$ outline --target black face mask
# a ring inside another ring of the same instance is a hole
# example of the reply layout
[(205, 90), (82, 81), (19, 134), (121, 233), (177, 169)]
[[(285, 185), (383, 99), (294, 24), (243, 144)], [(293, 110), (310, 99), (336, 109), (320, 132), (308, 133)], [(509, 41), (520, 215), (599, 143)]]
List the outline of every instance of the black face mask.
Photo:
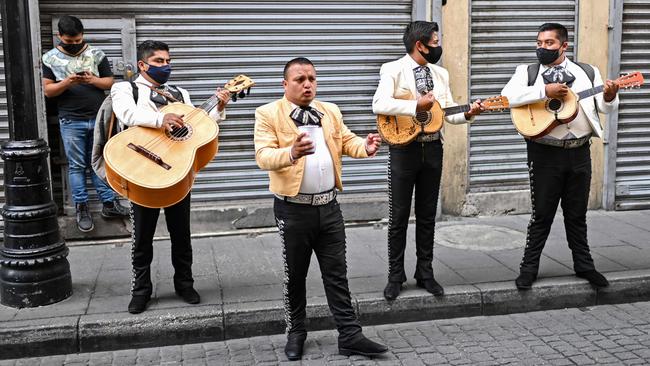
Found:
[(560, 50), (559, 48), (554, 50), (552, 50), (540, 47), (536, 49), (536, 54), (539, 62), (543, 65), (547, 65), (552, 63), (557, 60), (560, 56)]
[(85, 45), (85, 41), (80, 42), (82, 43), (74, 44), (70, 44), (62, 42), (59, 44), (63, 50), (72, 55), (76, 55), (77, 54), (83, 49)]
[(423, 58), (428, 62), (432, 64), (436, 64), (440, 59), (442, 54), (442, 47), (440, 46), (434, 47), (424, 44), (423, 45), (428, 48), (429, 53), (425, 54), (419, 51)]

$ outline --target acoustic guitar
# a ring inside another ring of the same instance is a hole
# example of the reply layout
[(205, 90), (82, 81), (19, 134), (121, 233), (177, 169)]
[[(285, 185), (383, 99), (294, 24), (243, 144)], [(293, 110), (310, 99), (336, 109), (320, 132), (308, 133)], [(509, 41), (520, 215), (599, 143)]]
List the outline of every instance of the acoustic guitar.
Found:
[[(549, 98), (533, 103), (516, 107), (512, 107), (510, 112), (513, 123), (518, 132), (523, 136), (534, 139), (539, 138), (546, 135), (558, 125), (568, 123), (574, 120), (577, 116), (579, 109), (579, 100), (603, 92), (604, 84), (575, 94), (571, 89), (565, 99)], [(630, 74), (622, 76), (613, 82), (621, 88), (637, 87), (642, 85), (644, 81), (643, 76), (640, 72), (635, 72)]]
[[(197, 108), (178, 102), (168, 104), (160, 110), (163, 114), (172, 113), (183, 115), (184, 126), (170, 131), (161, 128), (131, 127), (117, 134), (108, 140), (104, 149), (107, 183), (120, 195), (142, 206), (153, 208), (161, 208), (170, 206), (185, 198), (192, 186), (197, 172), (210, 162), (217, 153), (219, 127), (207, 113), (220, 103), (216, 93)], [(224, 85), (224, 89), (229, 91), (234, 102), (238, 95), (241, 98), (247, 95), (254, 83), (251, 79), (243, 75), (239, 75)]]
[[(407, 144), (415, 140), (418, 135), (422, 133), (434, 133), (440, 130), (442, 127), (445, 115), (450, 115), (467, 112), (471, 109), (471, 104), (448, 107), (443, 109), (436, 99), (433, 106), (429, 111), (417, 112), (416, 116), (402, 115), (392, 116), (379, 114), (376, 119), (378, 131), (383, 140), (389, 144), (398, 146)], [(507, 98), (503, 96), (495, 96), (483, 100), (482, 102), (487, 111), (500, 111), (508, 108), (509, 106)], [(414, 100), (411, 94), (401, 99)]]

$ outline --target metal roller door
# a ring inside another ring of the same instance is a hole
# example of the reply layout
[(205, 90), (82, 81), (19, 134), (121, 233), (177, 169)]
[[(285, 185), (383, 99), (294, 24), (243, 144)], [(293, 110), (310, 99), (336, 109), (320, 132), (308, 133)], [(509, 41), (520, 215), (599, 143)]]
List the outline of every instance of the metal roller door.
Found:
[[(243, 1), (233, 2), (183, 1), (152, 3), (129, 1), (67, 1), (41, 0), (40, 5), (42, 19), (53, 14), (90, 15), (94, 16), (128, 14), (135, 17), (137, 43), (149, 39), (163, 40), (170, 45), (173, 61), (173, 83), (190, 90), (195, 106), (210, 96), (218, 84), (222, 85), (236, 74), (245, 73), (257, 82), (249, 97), (230, 104), (226, 121), (221, 124), (219, 155), (197, 177), (192, 200), (208, 204), (217, 201), (260, 198), (269, 195), (267, 173), (258, 169), (254, 161), (253, 130), (255, 108), (282, 96), (282, 68), (289, 59), (299, 56), (309, 57), (317, 66), (319, 86), (319, 99), (336, 103), (341, 107), (347, 127), (362, 136), (376, 128), (370, 101), (378, 82), (378, 73), (381, 63), (400, 57), (403, 53), (402, 35), (404, 27), (411, 19), (412, 0), (313, 1)], [(386, 188), (386, 153), (375, 158), (358, 160), (345, 159), (343, 177), (346, 193), (384, 192)]]
[(620, 102), (618, 119), (616, 162), (615, 199), (617, 209), (635, 209), (650, 208), (650, 86), (648, 82), (650, 75), (650, 0), (625, 0), (623, 4), (623, 18), (620, 63), (620, 72), (624, 74), (635, 71), (641, 71), (644, 75), (646, 82), (640, 89), (633, 89), (620, 93)]
[[(538, 27), (544, 22), (559, 22), (569, 29), (569, 57), (573, 55), (575, 21), (577, 1), (542, 1), (532, 0), (505, 1), (471, 0), (470, 93), (472, 100), (498, 95), (513, 73), (517, 65), (536, 62), (535, 52), (535, 41)], [(469, 127), (469, 192), (486, 192), (528, 189), (528, 172), (526, 166), (526, 152), (525, 143), (512, 124), (509, 113), (484, 113)]]

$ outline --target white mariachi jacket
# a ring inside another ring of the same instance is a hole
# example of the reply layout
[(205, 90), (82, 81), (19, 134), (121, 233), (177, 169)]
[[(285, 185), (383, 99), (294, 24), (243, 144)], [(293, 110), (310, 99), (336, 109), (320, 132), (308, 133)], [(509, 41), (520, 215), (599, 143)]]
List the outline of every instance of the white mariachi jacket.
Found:
[[(539, 68), (539, 72), (534, 85), (528, 87), (528, 73), (527, 69), (528, 65), (519, 65), (514, 74), (503, 89), (501, 94), (507, 97), (511, 107), (515, 107), (536, 102), (546, 98), (544, 79), (540, 75), (549, 68), (543, 65)], [(601, 126), (598, 111), (605, 113), (609, 113), (617, 107), (619, 102), (618, 93), (615, 99), (610, 102), (604, 102), (603, 92), (593, 96), (582, 99), (579, 102), (581, 108), (585, 113), (588, 119), (594, 134), (600, 138), (603, 138), (603, 129)], [(573, 74), (576, 78), (571, 87), (572, 92), (578, 93), (593, 88), (592, 84), (589, 78), (580, 66), (572, 62), (567, 60), (566, 69)], [(604, 85), (598, 68), (592, 65), (595, 75), (593, 86)], [(594, 104), (593, 98), (596, 98), (597, 110)]]

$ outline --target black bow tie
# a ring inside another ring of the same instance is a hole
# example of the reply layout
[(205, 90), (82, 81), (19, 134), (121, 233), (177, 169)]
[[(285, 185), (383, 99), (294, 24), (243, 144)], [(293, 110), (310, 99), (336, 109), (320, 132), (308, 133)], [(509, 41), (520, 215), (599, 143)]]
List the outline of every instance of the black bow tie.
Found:
[(558, 65), (548, 69), (542, 73), (542, 76), (545, 84), (554, 83), (566, 83), (570, 87), (575, 80), (575, 76), (565, 68), (562, 66)]
[(297, 126), (306, 125), (312, 125), (321, 126), (321, 120), (323, 113), (311, 107), (307, 106), (308, 107), (297, 107), (291, 112), (290, 116)]

